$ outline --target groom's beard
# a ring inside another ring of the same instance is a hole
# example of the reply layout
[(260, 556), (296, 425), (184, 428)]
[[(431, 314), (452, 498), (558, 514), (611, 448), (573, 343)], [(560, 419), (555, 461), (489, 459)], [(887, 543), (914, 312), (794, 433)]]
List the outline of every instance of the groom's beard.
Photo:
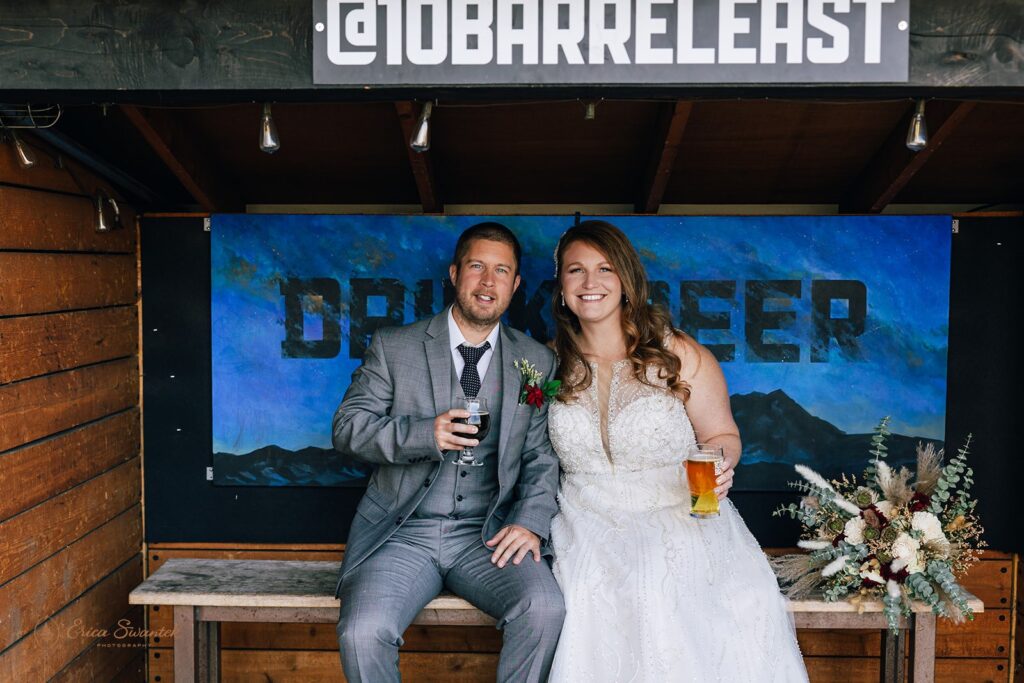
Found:
[[(492, 306), (486, 307), (479, 305), (474, 297), (474, 293), (466, 293), (458, 292), (455, 304), (458, 309), (459, 316), (470, 325), (480, 328), (489, 328), (499, 321), (501, 317), (507, 309), (508, 304), (500, 300), (497, 294), (492, 294), (495, 298)], [(489, 291), (487, 295), (492, 295)]]

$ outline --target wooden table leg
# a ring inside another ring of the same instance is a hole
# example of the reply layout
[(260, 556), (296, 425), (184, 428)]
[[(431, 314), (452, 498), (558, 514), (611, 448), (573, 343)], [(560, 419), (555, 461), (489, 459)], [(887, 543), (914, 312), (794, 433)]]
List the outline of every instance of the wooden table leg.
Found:
[(887, 628), (882, 631), (882, 641), (880, 669), (880, 683), (903, 683), (905, 675), (906, 629), (900, 629), (895, 635)]
[(917, 613), (914, 617), (914, 628), (911, 646), (912, 668), (910, 679), (911, 683), (935, 683), (935, 657), (936, 617), (935, 613)]
[(198, 638), (195, 608), (189, 605), (175, 605), (174, 610), (174, 651), (173, 649), (175, 683), (195, 683), (197, 670), (197, 642)]
[(196, 660), (197, 680), (203, 683), (219, 683), (220, 679), (219, 672), (219, 622), (200, 621), (197, 625), (197, 656)]

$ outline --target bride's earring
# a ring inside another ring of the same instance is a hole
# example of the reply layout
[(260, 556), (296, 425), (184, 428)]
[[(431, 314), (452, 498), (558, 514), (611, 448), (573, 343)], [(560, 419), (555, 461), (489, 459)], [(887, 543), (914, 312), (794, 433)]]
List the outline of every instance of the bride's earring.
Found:
[(564, 307), (566, 306), (564, 297), (564, 293), (562, 296), (561, 294), (561, 306)]

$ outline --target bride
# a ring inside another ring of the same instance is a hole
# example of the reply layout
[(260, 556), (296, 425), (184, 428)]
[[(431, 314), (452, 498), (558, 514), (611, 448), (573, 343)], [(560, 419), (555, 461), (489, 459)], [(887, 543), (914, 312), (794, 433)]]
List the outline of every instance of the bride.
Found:
[[(566, 617), (553, 664), (550, 682), (669, 682), (787, 683), (807, 679), (792, 623), (765, 555), (726, 496), (742, 449), (724, 378), (715, 357), (690, 337), (671, 329), (668, 314), (648, 302), (647, 278), (635, 248), (617, 227), (602, 221), (586, 221), (564, 233), (556, 252), (557, 284), (553, 299), (561, 391), (549, 410), (549, 435), (561, 461), (560, 511), (552, 522), (552, 543), (557, 554), (553, 570), (565, 596)], [(689, 516), (689, 493), (679, 475), (679, 463), (697, 441), (722, 446), (726, 460), (715, 490), (721, 502), (721, 517), (701, 520)]]

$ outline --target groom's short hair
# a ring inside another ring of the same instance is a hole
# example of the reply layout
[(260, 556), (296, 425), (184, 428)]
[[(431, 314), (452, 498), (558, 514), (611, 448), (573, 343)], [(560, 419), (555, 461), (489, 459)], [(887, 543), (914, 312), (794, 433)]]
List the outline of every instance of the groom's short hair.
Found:
[(499, 222), (488, 221), (476, 224), (466, 229), (459, 237), (455, 247), (452, 263), (458, 270), (462, 259), (468, 251), (473, 240), (484, 239), (504, 243), (512, 247), (515, 259), (515, 271), (518, 276), (521, 257), (521, 246), (515, 234), (507, 227)]

